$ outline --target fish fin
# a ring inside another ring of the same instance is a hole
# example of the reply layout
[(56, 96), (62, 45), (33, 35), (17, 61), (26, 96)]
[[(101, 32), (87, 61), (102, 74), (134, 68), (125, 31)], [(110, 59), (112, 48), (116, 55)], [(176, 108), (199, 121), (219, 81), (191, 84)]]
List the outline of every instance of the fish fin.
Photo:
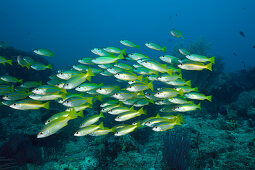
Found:
[(62, 93), (61, 96), (62, 99), (65, 99), (66, 97), (66, 93)]
[(89, 104), (93, 104), (93, 97), (91, 97), (87, 99), (87, 101)]
[(67, 94), (67, 90), (66, 89), (62, 89), (62, 92), (66, 94)]
[(154, 74), (158, 76), (159, 76), (159, 72), (157, 71), (155, 71)]
[(5, 66), (7, 64), (3, 63), (1, 63)]
[(198, 107), (201, 111), (201, 103), (200, 104), (199, 102)]
[(190, 80), (185, 83), (189, 86), (191, 86), (191, 80)]
[(103, 123), (102, 121), (99, 125), (99, 128), (102, 129), (104, 128)]
[(103, 99), (103, 95), (98, 95), (97, 98), (101, 103)]
[(165, 53), (166, 51), (166, 47), (163, 47), (162, 49)]
[(11, 88), (11, 92), (15, 91), (14, 90), (14, 85), (13, 85), (9, 88)]
[[(124, 55), (123, 57), (123, 52), (116, 58), (121, 59), (125, 59)], [(116, 64), (117, 64), (117, 63), (116, 62)]]
[(210, 64), (206, 65), (206, 68), (211, 71), (212, 71), (212, 63), (208, 63)]
[(111, 128), (111, 131), (115, 133), (116, 131), (116, 127), (112, 127), (114, 128)]
[(182, 79), (182, 73), (180, 71), (179, 78)]
[(100, 87), (104, 85), (104, 83), (101, 83), (97, 86), (101, 86)]
[(195, 87), (194, 90), (195, 92), (199, 92), (198, 89), (198, 87)]
[(23, 79), (19, 79), (21, 80), (18, 80), (18, 82), (23, 83)]
[(52, 65), (50, 63), (47, 67), (50, 69), (52, 69)]
[(155, 103), (154, 100), (150, 99), (149, 101), (154, 104)]
[(77, 116), (84, 117), (83, 111), (79, 111), (77, 114), (76, 112)]
[(140, 45), (136, 45), (137, 48), (140, 49)]
[(87, 76), (95, 76), (95, 75), (90, 67), (89, 67), (87, 72)]
[(11, 65), (12, 65), (12, 60), (7, 60), (7, 63)]
[(181, 89), (178, 91), (181, 96), (185, 95), (184, 94), (183, 90)]
[(178, 116), (177, 114), (177, 118), (180, 123), (185, 123), (184, 118), (183, 120), (183, 115), (179, 114)]
[(49, 100), (48, 102), (44, 103), (43, 106), (44, 108), (49, 109), (50, 107), (49, 103), (50, 104)]
[(38, 84), (40, 87), (42, 85), (42, 81), (41, 80)]
[(100, 117), (105, 118), (105, 115), (104, 117), (103, 112), (100, 112), (99, 118)]
[(141, 76), (137, 76), (137, 79), (141, 81), (143, 80), (143, 75), (139, 75)]
[(173, 71), (172, 69), (167, 69), (167, 73), (170, 75), (172, 75)]
[(215, 56), (210, 58), (210, 62), (213, 64), (215, 64)]
[(86, 80), (87, 79), (90, 83), (91, 81), (91, 76), (87, 76)]
[(74, 108), (71, 108), (69, 113), (68, 116), (69, 117), (71, 118), (69, 119), (73, 119), (77, 118), (78, 114), (76, 112)]
[(141, 126), (140, 122), (141, 121), (137, 122), (137, 125), (136, 123), (137, 128), (142, 127), (142, 124)]
[(212, 100), (212, 96), (207, 96), (207, 100), (211, 102)]
[(126, 54), (126, 49), (122, 50), (122, 52), (125, 56)]
[(144, 96), (144, 92), (142, 91), (139, 92), (134, 94), (140, 95), (143, 96)]
[(134, 106), (133, 106), (129, 109), (132, 111), (134, 111)]
[(54, 57), (55, 55), (54, 51), (51, 56)]
[(153, 82), (151, 81), (148, 85), (149, 88), (153, 91), (154, 91)]

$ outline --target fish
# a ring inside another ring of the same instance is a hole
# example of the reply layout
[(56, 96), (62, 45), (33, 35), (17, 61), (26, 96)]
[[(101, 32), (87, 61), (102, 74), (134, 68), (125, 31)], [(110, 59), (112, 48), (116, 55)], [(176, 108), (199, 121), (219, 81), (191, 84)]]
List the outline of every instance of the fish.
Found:
[(184, 38), (181, 31), (173, 29), (172, 31), (171, 29), (170, 33), (173, 35), (171, 36), (178, 37), (179, 38), (180, 36), (183, 40)]
[(178, 79), (182, 79), (182, 74), (174, 74), (170, 75), (167, 73), (165, 73), (157, 77), (157, 81), (158, 80), (162, 82), (166, 82), (173, 81)]
[(182, 112), (193, 111), (197, 109), (200, 109), (201, 111), (201, 107), (200, 102), (198, 105), (194, 104), (182, 104), (177, 106), (172, 109), (173, 111)]
[(110, 100), (104, 103), (100, 104), (100, 107), (104, 107), (115, 104), (118, 104), (120, 102), (117, 100)]
[(181, 97), (171, 97), (173, 98), (169, 98), (168, 101), (175, 104), (184, 104), (191, 103), (191, 101), (187, 101), (185, 98)]
[(2, 56), (0, 56), (0, 63), (5, 65), (7, 63), (10, 65), (12, 65), (12, 60), (8, 60)]
[(124, 112), (118, 115), (115, 119), (115, 121), (125, 121), (135, 117), (139, 116), (143, 114), (147, 114), (146, 113), (143, 109), (143, 107), (137, 111), (136, 110), (132, 110), (130, 111)]
[(96, 93), (97, 92), (104, 95), (109, 95), (113, 93), (115, 91), (119, 89), (119, 86), (103, 85), (105, 86), (102, 86), (96, 89)]
[(143, 126), (139, 123), (141, 122), (139, 122), (135, 125), (127, 125), (117, 129), (118, 128), (113, 128), (114, 135), (117, 136), (122, 136), (132, 132), (138, 128)]
[(115, 63), (118, 61), (116, 60), (123, 59), (124, 59), (124, 57), (122, 53), (118, 56), (112, 55), (98, 57), (92, 60), (93, 63), (98, 64), (108, 64)]
[(23, 79), (18, 79), (15, 77), (7, 75), (3, 76), (0, 77), (1, 79), (2, 80), (6, 82), (15, 83), (22, 83), (23, 81)]
[(64, 70), (66, 71), (61, 71), (57, 74), (55, 75), (60, 79), (65, 80), (69, 80), (71, 78), (80, 74), (81, 74), (81, 72), (76, 70)]
[(130, 70), (134, 68), (133, 67), (127, 64), (123, 63), (118, 63), (113, 66), (116, 67), (126, 70)]
[(30, 100), (22, 100), (18, 101), (10, 105), (11, 108), (19, 110), (33, 110), (43, 108), (49, 109), (50, 105), (49, 107), (50, 102), (42, 103), (38, 101)]
[(88, 73), (82, 73), (72, 77), (66, 81), (66, 82), (63, 87), (65, 89), (71, 89), (75, 88), (87, 80), (90, 81), (91, 81), (91, 77), (95, 75), (90, 68), (89, 68), (87, 72)]
[(34, 100), (44, 101), (47, 100), (56, 100), (60, 98), (64, 99), (66, 96), (66, 94), (64, 93), (57, 93), (42, 95), (33, 93), (29, 95), (29, 99), (30, 98)]
[(47, 65), (41, 64), (42, 63), (37, 63), (32, 65), (31, 64), (31, 68), (33, 68), (35, 70), (39, 71), (48, 69), (52, 69), (52, 65), (51, 64)]
[(210, 63), (206, 65), (202, 63), (194, 62), (188, 62), (184, 63), (181, 63), (177, 66), (180, 68), (186, 70), (200, 70), (207, 69), (211, 71), (212, 71), (212, 63)]
[(175, 128), (173, 127), (177, 125), (183, 125), (178, 121), (174, 121), (176, 122), (162, 122), (158, 124), (154, 127), (152, 129), (153, 131), (157, 131), (157, 132), (161, 131), (165, 131), (171, 129)]
[(70, 108), (66, 108), (68, 109), (64, 110), (69, 112), (73, 109), (78, 112), (79, 111), (85, 110), (87, 108), (92, 108), (92, 104), (84, 104), (82, 105)]
[(126, 90), (121, 90), (116, 92), (111, 96), (119, 100), (127, 100), (135, 97), (136, 95), (135, 94), (130, 92)]
[(190, 99), (197, 100), (205, 100), (212, 101), (212, 96), (205, 96), (204, 94), (196, 92), (190, 92), (183, 95), (185, 96), (185, 97)]
[(179, 79), (174, 80), (165, 82), (166, 84), (174, 86), (183, 86), (188, 85), (186, 86), (191, 86), (191, 80), (187, 81), (184, 80), (179, 78)]
[(112, 129), (110, 129), (105, 127), (102, 129), (98, 129), (88, 135), (93, 136), (100, 136), (110, 134), (108, 133), (113, 132)]
[(82, 64), (89, 65), (94, 65), (93, 61), (92, 63), (93, 58), (81, 58), (83, 59), (79, 59), (78, 62)]
[(25, 81), (27, 82), (22, 82), (24, 83), (19, 86), (23, 88), (29, 88), (27, 89), (32, 88), (39, 86), (43, 85), (42, 84), (42, 81), (39, 82), (35, 81)]
[[(95, 48), (91, 50), (91, 52), (97, 55), (102, 56), (111, 56), (112, 54), (102, 49), (98, 48)], [(93, 62), (93, 61), (92, 60), (92, 62)]]
[(103, 112), (108, 112), (113, 109), (119, 107), (121, 107), (124, 106), (120, 103), (116, 103), (118, 104), (113, 104), (106, 106), (100, 110)]
[(94, 132), (99, 129), (104, 129), (103, 124), (103, 122), (102, 122), (98, 125), (92, 125), (86, 126), (80, 129), (76, 132), (75, 132), (74, 136), (84, 136)]
[(19, 100), (27, 98), (31, 92), (21, 91), (17, 91), (10, 93), (3, 97), (4, 100)]
[(117, 79), (130, 81), (134, 80), (138, 80), (142, 81), (143, 77), (142, 75), (140, 76), (135, 75), (137, 74), (130, 72), (126, 71), (124, 72), (120, 72), (114, 75), (114, 77), (118, 78)]
[(178, 60), (178, 58), (174, 56), (168, 55), (165, 55), (158, 57), (161, 58), (159, 59), (167, 63), (171, 63), (169, 64), (176, 63)]
[(97, 120), (98, 122), (100, 118), (104, 118), (103, 112), (102, 112), (98, 115), (94, 115), (87, 118), (81, 123), (80, 128), (82, 128), (93, 124), (97, 122)]
[(139, 83), (138, 81), (138, 83), (134, 83), (127, 87), (126, 90), (132, 92), (138, 92), (143, 91), (149, 89), (150, 89), (153, 91), (154, 89), (152, 80), (151, 82), (147, 84), (143, 83)]
[(32, 92), (39, 95), (45, 95), (52, 94), (60, 92), (67, 93), (66, 90), (53, 85), (42, 85), (38, 87), (33, 89)]
[(77, 65), (73, 65), (73, 69), (77, 70), (78, 71), (83, 72), (87, 71), (89, 67), (85, 65), (79, 65), (81, 64)]
[(140, 64), (145, 67), (149, 69), (163, 73), (167, 72), (168, 73), (171, 75), (173, 71), (171, 70), (173, 69), (168, 69), (166, 64), (160, 64), (160, 63), (153, 60), (149, 60), (139, 59), (141, 60), (136, 61)]
[(154, 43), (150, 43), (152, 42), (148, 43), (145, 43), (145, 45), (149, 48), (160, 51), (162, 51), (166, 52), (166, 47), (162, 47)]
[(37, 49), (33, 51), (34, 53), (39, 55), (51, 57), (54, 57), (54, 53), (49, 50), (45, 49)]
[(195, 54), (190, 54), (185, 56), (187, 57), (185, 58), (189, 58), (187, 59), (198, 62), (208, 62), (208, 61), (212, 63), (213, 65), (215, 62), (215, 57), (208, 58), (205, 56), (203, 56)]
[(102, 49), (109, 53), (114, 53), (118, 54), (123, 53), (123, 55), (126, 55), (126, 49), (122, 50), (120, 48), (114, 47), (106, 47)]
[(183, 95), (182, 91), (177, 91), (171, 88), (165, 88), (158, 91), (158, 92), (154, 94), (155, 97), (160, 98), (169, 98), (174, 97), (178, 95)]
[(117, 115), (122, 113), (125, 112), (132, 110), (134, 110), (133, 107), (130, 108), (126, 107), (122, 107), (124, 106), (120, 107), (116, 107), (110, 110), (109, 111), (108, 113), (112, 115)]
[(190, 55), (190, 52), (187, 50), (183, 48), (180, 48), (179, 51), (181, 54), (185, 56)]
[(143, 54), (137, 53), (131, 53), (127, 55), (129, 56), (127, 57), (131, 58), (131, 59), (136, 61), (142, 59), (149, 59), (149, 57)]
[(26, 56), (22, 58), (24, 59), (23, 60), (30, 65), (36, 64), (36, 62), (30, 57)]
[(239, 34), (244, 38), (246, 38), (246, 36), (243, 31), (240, 31)]
[(46, 124), (40, 132), (38, 133), (37, 138), (44, 138), (54, 134), (67, 125), (69, 120), (71, 120), (77, 118), (78, 114), (77, 116), (75, 112), (69, 112), (68, 116), (66, 117), (61, 117)]
[(0, 95), (7, 94), (14, 91), (14, 85), (11, 86), (7, 85), (0, 85)]
[(65, 100), (62, 104), (67, 107), (75, 107), (88, 103), (88, 104), (92, 104), (93, 98), (94, 97), (88, 97), (78, 96), (74, 96), (72, 97), (71, 97)]
[[(84, 111), (80, 111), (76, 113), (76, 110), (73, 108), (72, 107), (70, 111), (68, 111), (60, 112), (53, 115), (49, 118), (46, 120), (45, 125), (46, 125), (51, 122), (60, 118), (68, 117), (70, 114), (76, 114), (77, 116), (84, 117), (83, 112)], [(74, 113), (69, 113), (72, 112)]]
[(22, 56), (17, 56), (17, 60), (18, 64), (22, 67), (26, 67), (28, 70), (30, 68), (31, 64), (25, 61), (24, 58), (20, 57)]
[(80, 85), (75, 88), (76, 91), (82, 92), (86, 92), (90, 91), (95, 90), (98, 88), (103, 86), (104, 84), (103, 83), (99, 84), (93, 83), (84, 83)]
[(136, 44), (130, 41), (126, 40), (120, 40), (120, 43), (126, 46), (131, 47), (135, 47), (139, 49), (140, 49), (140, 45), (136, 45)]

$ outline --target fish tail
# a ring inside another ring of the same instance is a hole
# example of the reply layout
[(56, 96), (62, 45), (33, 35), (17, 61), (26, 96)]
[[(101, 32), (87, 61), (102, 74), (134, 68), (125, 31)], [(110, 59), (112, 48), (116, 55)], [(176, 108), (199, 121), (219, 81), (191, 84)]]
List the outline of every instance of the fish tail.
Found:
[(166, 47), (163, 47), (162, 49), (165, 53), (166, 51)]
[(153, 104), (155, 103), (154, 100), (150, 99), (150, 101), (149, 99), (150, 103), (154, 103)]
[(213, 64), (215, 64), (215, 56), (210, 58), (210, 62)]
[(114, 128), (111, 128), (111, 131), (115, 133), (116, 131), (116, 127), (112, 127)]
[(71, 108), (70, 113), (69, 111), (68, 117), (70, 117), (70, 119), (74, 119), (78, 117), (78, 112), (77, 114), (74, 108)]
[(140, 49), (140, 45), (136, 45), (137, 48)]
[(93, 104), (93, 97), (91, 97), (87, 99), (87, 101), (89, 104)]
[(89, 67), (87, 72), (87, 76), (95, 76), (95, 75), (90, 67)]
[(134, 111), (134, 106), (133, 106), (129, 109), (132, 111)]
[(0, 63), (3, 64), (5, 66), (7, 64), (4, 63)]
[(207, 96), (207, 100), (211, 102), (212, 100), (212, 96)]
[(148, 114), (143, 110), (143, 106), (142, 108), (138, 110), (139, 114), (139, 115), (146, 114)]
[(52, 69), (52, 65), (50, 63), (47, 67), (50, 69)]
[(193, 90), (196, 92), (198, 92), (198, 87), (195, 87)]
[(76, 112), (77, 116), (84, 117), (83, 111), (79, 111), (77, 114)]
[(26, 69), (30, 69), (31, 65), (32, 64), (27, 64), (29, 65), (24, 66), (28, 68)]
[(23, 83), (23, 79), (19, 79), (21, 80), (18, 80), (18, 82)]
[(179, 75), (180, 79), (182, 79), (182, 75), (181, 71)]
[(126, 49), (122, 50), (122, 52), (125, 56), (126, 54)]
[(62, 89), (62, 92), (66, 94), (67, 94), (67, 90), (66, 89)]
[(124, 55), (123, 57), (123, 52), (116, 58), (121, 59), (125, 59)]
[(101, 103), (103, 99), (103, 95), (98, 95), (97, 98)]
[(87, 76), (86, 80), (87, 79), (90, 83), (91, 81), (91, 76)]
[(100, 117), (105, 118), (105, 115), (104, 117), (103, 112), (100, 112), (99, 118)]
[(54, 57), (55, 55), (54, 51), (51, 56)]
[(181, 96), (185, 95), (184, 94), (183, 90), (182, 89), (178, 91)]
[(104, 83), (101, 83), (97, 86), (101, 86), (100, 87), (104, 85)]
[(41, 80), (38, 84), (40, 87), (42, 85), (42, 81)]
[(185, 122), (183, 118), (183, 115), (179, 114), (178, 116), (177, 114), (177, 118), (178, 122), (182, 123), (186, 123)]
[(102, 129), (104, 128), (103, 123), (102, 121), (99, 125), (99, 128)]
[(201, 110), (201, 103), (200, 103), (197, 105), (200, 110)]
[(173, 71), (172, 69), (167, 69), (167, 73), (170, 75), (172, 75)]
[(12, 60), (7, 60), (7, 63), (11, 65), (12, 65)]
[(45, 108), (48, 109), (50, 108), (50, 102), (49, 101), (43, 104), (44, 109)]
[(66, 93), (62, 93), (61, 96), (62, 99), (65, 99), (66, 97)]
[(208, 63), (210, 64), (206, 65), (206, 68), (211, 71), (212, 71), (212, 63)]
[(141, 76), (137, 76), (137, 79), (141, 81), (143, 80), (143, 75), (139, 75)]
[(143, 126), (139, 123), (141, 122), (139, 122), (136, 124), (137, 128), (141, 127)]
[(190, 80), (185, 83), (189, 86), (191, 86), (191, 80)]
[(153, 91), (154, 91), (153, 82), (151, 81), (148, 85), (149, 88)]

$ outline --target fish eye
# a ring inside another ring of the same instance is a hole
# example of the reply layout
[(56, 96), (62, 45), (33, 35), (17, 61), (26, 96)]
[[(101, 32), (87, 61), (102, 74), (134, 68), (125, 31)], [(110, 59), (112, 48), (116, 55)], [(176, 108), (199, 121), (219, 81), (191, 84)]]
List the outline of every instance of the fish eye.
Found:
[(154, 127), (157, 129), (158, 129), (158, 126)]
[(8, 98), (10, 96), (7, 95), (6, 97)]
[(148, 121), (149, 124), (152, 122)]
[(42, 132), (38, 133), (41, 135), (44, 133)]
[(99, 88), (99, 90), (102, 90), (102, 88)]
[(70, 84), (68, 83), (65, 85), (68, 86)]
[(117, 75), (120, 75), (118, 72)]
[(63, 75), (62, 71), (60, 74), (61, 75)]
[(16, 103), (12, 104), (15, 106), (16, 106)]
[(68, 99), (66, 102), (67, 103), (69, 103)]
[(77, 134), (79, 134), (79, 132), (74, 133)]
[(40, 89), (36, 88), (37, 91)]
[(117, 119), (121, 118), (119, 117), (118, 115)]
[(157, 92), (158, 95), (161, 93)]
[(118, 134), (118, 132), (114, 133), (117, 134)]
[(152, 94), (148, 93), (149, 96)]
[(50, 121), (51, 120), (46, 121), (49, 123)]

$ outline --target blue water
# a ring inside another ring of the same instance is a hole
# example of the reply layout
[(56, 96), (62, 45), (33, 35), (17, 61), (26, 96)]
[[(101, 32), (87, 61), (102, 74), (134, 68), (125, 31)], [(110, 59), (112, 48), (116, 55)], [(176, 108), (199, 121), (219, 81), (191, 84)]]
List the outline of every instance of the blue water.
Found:
[[(200, 38), (205, 38), (207, 42), (211, 43), (211, 49), (210, 54), (224, 57), (227, 72), (239, 70), (243, 68), (245, 63), (245, 68), (255, 66), (255, 48), (251, 48), (255, 45), (255, 26), (254, 22), (255, 14), (254, 9), (255, 1), (251, 0), (212, 0), (164, 0), (158, 1), (146, 0), (131, 0), (127, 1), (113, 0), (77, 0), (73, 1), (63, 0), (1, 0), (0, 3), (0, 19), (1, 23), (0, 40), (6, 41), (12, 46), (19, 49), (29, 51), (39, 48), (45, 48), (49, 49), (55, 53), (55, 58), (49, 60), (54, 63), (56, 68), (60, 68), (73, 65), (79, 59), (83, 57), (88, 57), (92, 55), (90, 50), (96, 47), (115, 46), (122, 47), (119, 42), (120, 39), (127, 39), (141, 45), (147, 42), (154, 42), (164, 46), (168, 46), (168, 53), (171, 53), (171, 48), (177, 43), (184, 42), (182, 43), (187, 44)], [(170, 35), (170, 30), (174, 28), (182, 31), (185, 39), (174, 39)], [(153, 55), (150, 50), (144, 47), (141, 51), (148, 54)], [(240, 30), (244, 32), (246, 36), (245, 38), (239, 34)]]

